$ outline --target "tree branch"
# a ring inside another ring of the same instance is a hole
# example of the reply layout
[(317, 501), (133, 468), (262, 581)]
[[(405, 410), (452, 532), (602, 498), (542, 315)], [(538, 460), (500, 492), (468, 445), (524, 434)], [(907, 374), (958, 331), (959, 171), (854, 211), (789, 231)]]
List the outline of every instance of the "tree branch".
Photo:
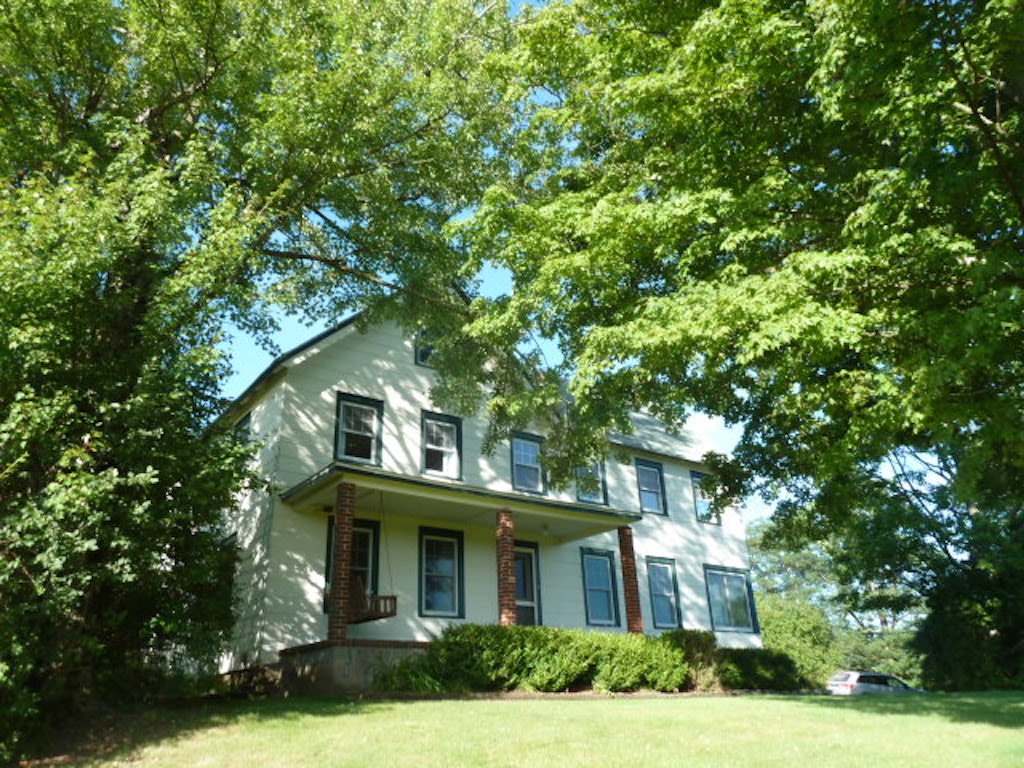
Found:
[(292, 260), (303, 260), (317, 262), (340, 272), (394, 291), (418, 298), (446, 308), (467, 317), (471, 314), (465, 306), (460, 306), (448, 300), (435, 296), (386, 280), (366, 271), (350, 266), (342, 260), (315, 254), (269, 248), (261, 248), (260, 252), (270, 257)]

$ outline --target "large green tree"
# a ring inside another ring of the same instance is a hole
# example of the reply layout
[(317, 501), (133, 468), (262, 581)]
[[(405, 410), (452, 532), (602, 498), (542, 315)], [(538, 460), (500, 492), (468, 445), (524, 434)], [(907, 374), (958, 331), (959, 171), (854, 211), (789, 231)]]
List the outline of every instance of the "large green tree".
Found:
[(1019, 674), (1024, 623), (1010, 606), (1024, 604), (1011, 579), (1024, 551), (1024, 323), (1024, 7), (1016, 0), (811, 1), (734, 0), (663, 3), (652, 0), (582, 0), (551, 3), (523, 26), (514, 64), (535, 111), (520, 137), (510, 179), (489, 189), (485, 204), (461, 234), (472, 255), (510, 270), (515, 293), (474, 307), (476, 317), (463, 328), (485, 348), (524, 348), (534, 333), (560, 344), (565, 362), (546, 375), (539, 357), (526, 366), (488, 369), (492, 413), (499, 428), (542, 412), (555, 415), (548, 467), (563, 477), (600, 450), (607, 428), (624, 429), (629, 408), (645, 408), (676, 424), (694, 407), (744, 426), (732, 461), (714, 457), (722, 497), (758, 490), (779, 500), (779, 531), (794, 542), (838, 532), (856, 534), (869, 550), (859, 569), (915, 574), (928, 596), (952, 578), (1007, 588), (999, 607), (984, 608), (981, 633), (1002, 638), (1001, 668), (1011, 679)]
[(458, 255), (441, 231), (445, 221), (474, 201), (489, 178), (505, 108), (499, 71), (488, 64), (490, 54), (508, 44), (509, 25), (505, 3), (467, 0), (306, 0), (54, 1), (0, 1), (0, 680), (0, 760), (38, 713), (53, 715), (80, 698), (134, 685), (138, 669), (181, 657), (208, 658), (229, 626), (231, 557), (221, 516), (244, 477), (239, 448), (216, 417), (224, 362), (216, 353), (226, 320), (260, 335), (274, 327), (269, 305), (333, 316), (374, 302), (397, 287), (436, 306), (461, 300)]

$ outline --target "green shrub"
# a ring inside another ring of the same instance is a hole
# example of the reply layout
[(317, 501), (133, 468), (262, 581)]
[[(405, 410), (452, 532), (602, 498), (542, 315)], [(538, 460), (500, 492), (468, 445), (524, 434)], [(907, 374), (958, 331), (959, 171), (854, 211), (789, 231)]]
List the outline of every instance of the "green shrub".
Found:
[(425, 654), (405, 660), (379, 673), (376, 680), (377, 687), (387, 690), (406, 690), (420, 692), (459, 692), (496, 690), (522, 687), (540, 691), (560, 691), (592, 685), (604, 691), (627, 691), (646, 686), (661, 691), (679, 690), (687, 684), (689, 669), (683, 652), (655, 638), (633, 635), (595, 633), (544, 627), (511, 627), (465, 624), (451, 627), (432, 643)]
[(805, 687), (805, 683), (793, 659), (785, 653), (766, 649), (751, 649), (719, 648), (718, 674), (722, 687), (728, 690), (752, 690), (795, 691)]
[(792, 659), (784, 653), (761, 649), (718, 649), (711, 631), (678, 630), (655, 637), (630, 634), (609, 634), (545, 627), (503, 627), (495, 625), (464, 624), (448, 628), (421, 656), (411, 657), (377, 674), (377, 688), (432, 693), (458, 693), (522, 688), (550, 692), (592, 686), (599, 691), (617, 692), (648, 688), (664, 692), (690, 689), (695, 685), (702, 690), (718, 689), (799, 690), (805, 683)]
[(661, 642), (679, 651), (686, 659), (690, 667), (690, 674), (684, 688), (705, 691), (721, 689), (718, 672), (718, 648), (714, 632), (703, 630), (692, 630), (680, 629), (666, 632), (660, 635)]

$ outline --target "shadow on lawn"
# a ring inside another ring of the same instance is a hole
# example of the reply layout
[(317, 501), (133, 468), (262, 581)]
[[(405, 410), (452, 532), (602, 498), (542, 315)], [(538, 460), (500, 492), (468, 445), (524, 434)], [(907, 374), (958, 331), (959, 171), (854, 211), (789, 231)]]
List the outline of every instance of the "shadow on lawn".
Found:
[(808, 696), (798, 700), (814, 707), (839, 709), (879, 715), (904, 715), (933, 716), (954, 722), (973, 723), (982, 723), (998, 727), (1018, 729), (1024, 728), (1024, 691), (1009, 692), (960, 693), (956, 694), (932, 693), (884, 696)]
[(204, 729), (229, 726), (243, 721), (282, 720), (316, 717), (333, 718), (379, 710), (391, 706), (389, 702), (360, 700), (353, 698), (296, 697), (246, 700), (223, 698), (184, 701), (156, 706), (141, 706), (137, 709), (113, 711), (93, 715), (72, 723), (53, 736), (49, 743), (36, 751), (36, 756), (20, 763), (23, 768), (47, 768), (51, 766), (86, 766), (98, 761), (127, 758), (142, 748), (166, 741), (174, 741)]

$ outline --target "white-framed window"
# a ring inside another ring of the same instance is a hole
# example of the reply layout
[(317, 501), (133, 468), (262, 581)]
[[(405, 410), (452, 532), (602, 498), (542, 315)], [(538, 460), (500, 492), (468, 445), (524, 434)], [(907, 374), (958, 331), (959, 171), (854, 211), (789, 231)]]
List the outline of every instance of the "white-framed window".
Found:
[(680, 627), (677, 582), (675, 572), (675, 563), (672, 559), (647, 557), (648, 582), (652, 611), (654, 628), (676, 628)]
[(424, 473), (456, 478), (461, 477), (461, 420), (455, 417), (432, 413), (424, 412), (422, 418), (423, 468)]
[(708, 476), (704, 473), (691, 471), (690, 476), (696, 517), (698, 521), (706, 523), (717, 524), (721, 524), (721, 517), (711, 506), (710, 498), (702, 491), (701, 486), (702, 481)]
[(664, 484), (662, 465), (658, 463), (636, 458), (635, 464), (639, 496), (640, 508), (642, 512), (666, 515)]
[(458, 531), (420, 527), (420, 615), (434, 617), (453, 617), (460, 618), (464, 616), (463, 595), (463, 533)]
[(607, 491), (602, 463), (598, 460), (585, 467), (581, 467), (576, 470), (577, 499), (584, 502), (603, 505), (607, 503)]
[(338, 401), (338, 418), (336, 458), (379, 464), (383, 407), (383, 401), (353, 395), (341, 394)]
[(619, 626), (618, 600), (614, 568), (614, 554), (610, 551), (582, 548), (581, 553), (586, 619), (588, 625), (605, 626)]
[(538, 493), (544, 493), (544, 478), (540, 461), (542, 438), (533, 435), (519, 434), (512, 437), (512, 480), (514, 489)]
[(709, 606), (713, 629), (721, 631), (754, 632), (758, 631), (753, 602), (753, 597), (748, 574), (745, 570), (705, 565), (704, 567)]

